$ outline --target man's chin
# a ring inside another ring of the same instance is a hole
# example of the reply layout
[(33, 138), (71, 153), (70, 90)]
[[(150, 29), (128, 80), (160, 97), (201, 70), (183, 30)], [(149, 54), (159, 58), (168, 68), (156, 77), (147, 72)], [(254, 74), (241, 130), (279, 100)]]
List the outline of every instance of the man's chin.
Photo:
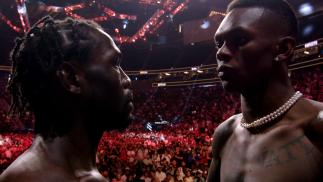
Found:
[(227, 81), (223, 81), (222, 79), (221, 83), (224, 90), (225, 91), (227, 92), (231, 92), (233, 90), (232, 85)]
[(238, 92), (239, 92), (239, 89), (233, 84), (227, 81), (222, 81), (221, 84), (222, 82), (222, 86), (225, 92), (233, 93)]
[(133, 120), (133, 115), (131, 114), (127, 114), (129, 115), (123, 115), (126, 117), (121, 117), (120, 119), (116, 121), (116, 124), (115, 129), (119, 130), (123, 130), (127, 129), (132, 122)]

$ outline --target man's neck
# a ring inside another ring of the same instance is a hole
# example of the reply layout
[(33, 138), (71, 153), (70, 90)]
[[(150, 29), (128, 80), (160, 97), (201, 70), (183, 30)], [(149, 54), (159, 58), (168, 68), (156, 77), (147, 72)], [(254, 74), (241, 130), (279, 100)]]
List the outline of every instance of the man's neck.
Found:
[(268, 86), (262, 90), (255, 90), (251, 93), (242, 93), (241, 96), (241, 108), (245, 121), (249, 123), (254, 121), (274, 111), (283, 105), (295, 92), (291, 85), (289, 84), (282, 84), (277, 82), (274, 84), (272, 84)]
[(66, 171), (70, 171), (77, 177), (82, 177), (82, 175), (88, 175), (91, 171), (96, 170), (95, 161), (96, 163), (96, 154), (97, 148), (103, 132), (97, 132), (94, 136), (93, 132), (88, 132), (84, 126), (80, 124), (72, 128), (72, 130), (67, 134), (61, 137), (56, 137), (53, 139), (48, 139), (44, 140), (44, 147), (45, 151), (48, 155), (50, 162)]

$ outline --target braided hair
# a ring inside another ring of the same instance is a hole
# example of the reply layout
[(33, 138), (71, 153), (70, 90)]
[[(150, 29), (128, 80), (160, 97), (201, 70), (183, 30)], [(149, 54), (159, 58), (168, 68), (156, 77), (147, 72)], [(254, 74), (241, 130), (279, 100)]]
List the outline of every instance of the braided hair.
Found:
[[(33, 111), (36, 117), (35, 128), (35, 132), (46, 133), (49, 127), (55, 130), (59, 130), (61, 124), (58, 120), (52, 123), (42, 123), (43, 121), (37, 121), (37, 114), (36, 112), (39, 108), (50, 107), (50, 103), (48, 100), (53, 99), (53, 94), (58, 84), (56, 73), (64, 62), (75, 62), (79, 64), (84, 64), (90, 59), (91, 51), (96, 43), (94, 38), (88, 33), (102, 27), (91, 21), (87, 20), (79, 20), (68, 18), (61, 20), (54, 20), (51, 16), (46, 16), (38, 21), (23, 37), (15, 39), (15, 45), (10, 55), (12, 63), (12, 69), (7, 87), (12, 96), (12, 100), (9, 114), (17, 114), (21, 116), (27, 111)], [(57, 133), (63, 134), (63, 131)]]

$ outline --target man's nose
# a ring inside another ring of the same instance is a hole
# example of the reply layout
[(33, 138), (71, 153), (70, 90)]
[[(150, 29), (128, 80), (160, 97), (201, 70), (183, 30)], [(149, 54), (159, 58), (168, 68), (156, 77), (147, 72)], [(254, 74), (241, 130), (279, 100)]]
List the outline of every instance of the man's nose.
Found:
[(124, 88), (130, 88), (131, 86), (131, 80), (128, 75), (124, 72), (124, 71), (120, 66), (121, 79), (122, 85)]
[(229, 62), (232, 57), (232, 54), (229, 48), (226, 44), (225, 42), (222, 47), (219, 48), (216, 55), (217, 61), (222, 62)]

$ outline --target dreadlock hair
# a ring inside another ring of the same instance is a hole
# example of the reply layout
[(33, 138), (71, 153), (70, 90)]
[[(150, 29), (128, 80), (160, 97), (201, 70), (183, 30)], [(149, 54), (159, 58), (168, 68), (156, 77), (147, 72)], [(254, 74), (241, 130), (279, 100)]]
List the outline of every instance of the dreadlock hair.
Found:
[(92, 51), (97, 43), (95, 38), (88, 33), (102, 27), (91, 21), (87, 20), (79, 20), (68, 18), (61, 20), (54, 20), (51, 16), (46, 16), (38, 21), (22, 38), (17, 38), (13, 50), (11, 51), (10, 58), (12, 62), (12, 70), (7, 87), (12, 96), (12, 101), (9, 113), (12, 115), (17, 113), (20, 117), (27, 111), (32, 111), (35, 115), (36, 120), (35, 125), (35, 132), (41, 134), (45, 137), (50, 136), (60, 136), (67, 132), (69, 123), (56, 119), (46, 119), (46, 111), (50, 111), (52, 102), (58, 89), (60, 85), (57, 79), (56, 73), (62, 64), (68, 62), (75, 62), (79, 64), (84, 64), (89, 60)]
[(291, 36), (297, 40), (298, 30), (298, 23), (295, 12), (294, 11), (290, 4), (285, 0), (233, 0), (229, 5), (227, 9), (227, 13), (236, 8), (255, 7), (259, 7), (267, 9), (271, 11), (280, 17), (278, 21), (283, 22), (278, 26), (283, 26), (283, 25), (287, 27), (287, 36)]

